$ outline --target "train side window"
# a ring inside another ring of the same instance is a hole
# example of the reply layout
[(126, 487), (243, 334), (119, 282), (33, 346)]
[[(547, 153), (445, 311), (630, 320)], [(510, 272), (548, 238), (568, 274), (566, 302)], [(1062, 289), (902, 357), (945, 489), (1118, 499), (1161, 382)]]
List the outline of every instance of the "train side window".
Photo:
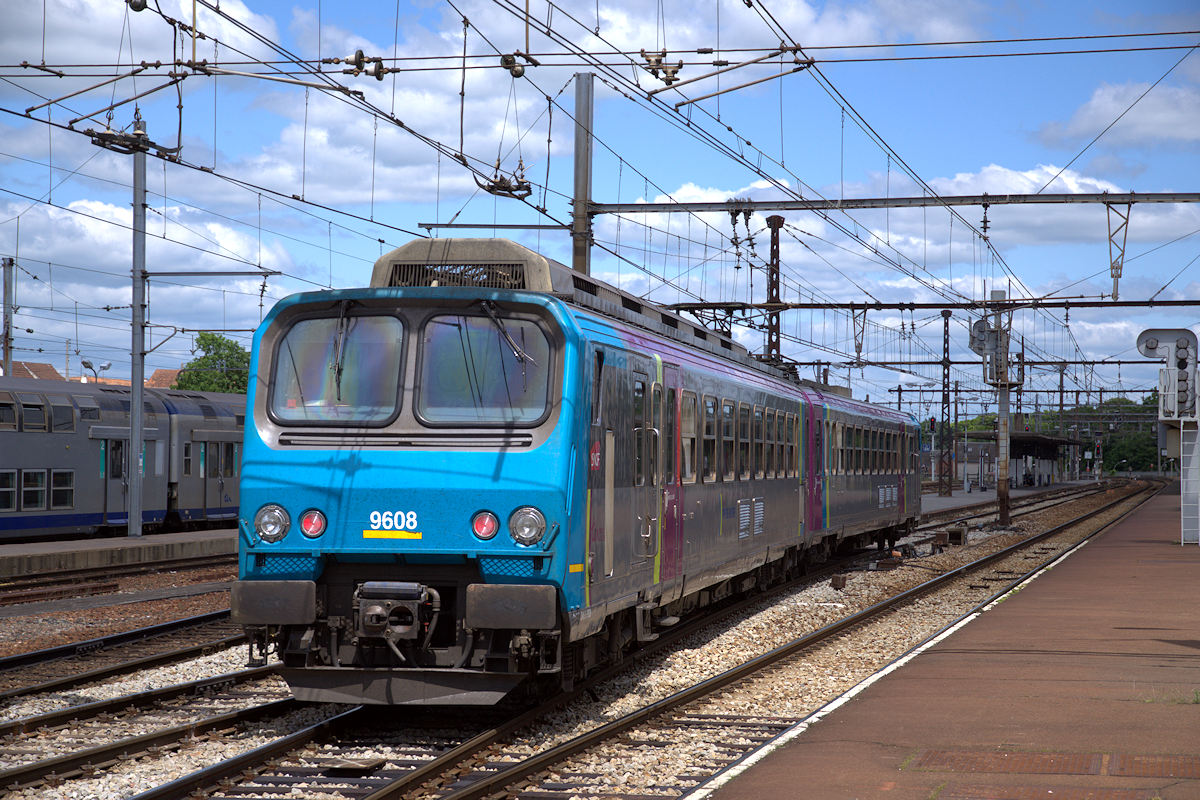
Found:
[(654, 383), (652, 388), (650, 412), (652, 435), (648, 441), (649, 446), (648, 465), (648, 481), (651, 486), (658, 485), (661, 479), (660, 455), (662, 448), (662, 433), (663, 429), (662, 410), (663, 391), (660, 384)]
[(786, 440), (784, 451), (784, 460), (780, 465), (786, 476), (790, 478), (794, 476), (793, 468), (794, 462), (795, 440), (794, 435), (795, 421), (796, 417), (792, 414), (787, 414), (784, 423), (784, 436)]
[(75, 422), (74, 407), (68, 404), (63, 405), (53, 404), (51, 407), (51, 414), (53, 431), (67, 433), (75, 431)]
[(21, 510), (26, 511), (46, 510), (46, 480), (47, 476), (45, 470), (22, 470), (21, 477), (22, 490), (21, 495)]
[(192, 468), (192, 442), (185, 442), (182, 446), (182, 469), (184, 477), (193, 475)]
[(602, 398), (604, 354), (602, 350), (596, 350), (594, 356), (594, 376), (592, 384), (592, 425), (601, 425), (602, 402)]
[(53, 470), (51, 476), (51, 508), (56, 509), (69, 509), (74, 508), (75, 474), (73, 470)]
[(775, 478), (775, 470), (776, 412), (772, 409), (767, 409), (765, 413), (765, 430), (764, 437), (765, 459), (763, 471), (766, 478)]
[(111, 440), (109, 446), (108, 454), (109, 470), (109, 479), (122, 479), (125, 473), (124, 466), (124, 456), (125, 442), (120, 440)]
[(753, 412), (753, 455), (752, 472), (757, 477), (762, 478), (765, 472), (764, 429), (764, 409), (755, 405)]
[(17, 472), (14, 470), (0, 470), (0, 512), (13, 511), (17, 510)]
[(676, 438), (675, 434), (678, 420), (678, 412), (676, 402), (676, 392), (674, 388), (668, 388), (666, 392), (665, 421), (665, 430), (662, 438), (663, 456), (663, 483), (667, 485), (674, 484), (677, 480), (675, 460), (676, 450)]
[(17, 426), (16, 404), (8, 393), (0, 393), (0, 430), (16, 430)]
[(645, 380), (635, 379), (633, 385), (633, 430), (634, 434), (633, 447), (634, 486), (641, 486), (645, 484), (644, 465), (644, 458), (646, 385)]
[(742, 402), (739, 406), (738, 419), (738, 431), (737, 474), (739, 480), (745, 480), (750, 477), (751, 465), (751, 421), (751, 409), (749, 405)]
[(41, 398), (35, 395), (16, 395), (21, 402), (22, 410), (21, 431), (43, 431), (47, 430), (46, 412), (44, 402)]
[(879, 449), (878, 444), (878, 431), (873, 429), (869, 431), (869, 435), (870, 473), (875, 474), (879, 473), (878, 453)]
[(100, 409), (95, 400), (89, 396), (72, 395), (76, 405), (79, 410), (79, 420), (91, 420), (95, 421), (100, 419)]
[[(220, 447), (218, 443), (212, 442), (205, 445), (206, 452), (207, 478), (216, 478), (220, 477)], [(208, 444), (212, 444), (211, 448)]]
[(735, 475), (735, 404), (730, 401), (722, 401), (722, 453), (721, 465), (724, 481), (733, 480)]
[(231, 442), (226, 442), (223, 446), (222, 466), (223, 476), (230, 478), (235, 476), (235, 444)]
[(853, 469), (854, 474), (861, 474), (862, 466), (862, 428), (855, 426), (853, 429)]
[(682, 394), (681, 423), (681, 462), (680, 467), (681, 479), (683, 483), (695, 483), (697, 479), (696, 461), (697, 447), (697, 397), (693, 392), (685, 391)]
[(715, 482), (718, 476), (717, 455), (717, 432), (718, 428), (717, 403), (716, 398), (706, 395), (703, 399), (703, 431), (701, 476), (703, 482)]

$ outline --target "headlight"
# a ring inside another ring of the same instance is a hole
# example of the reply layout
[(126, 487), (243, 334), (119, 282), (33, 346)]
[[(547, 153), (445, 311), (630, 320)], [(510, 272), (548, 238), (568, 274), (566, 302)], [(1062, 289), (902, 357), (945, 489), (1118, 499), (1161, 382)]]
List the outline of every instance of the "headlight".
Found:
[(325, 532), (327, 523), (325, 515), (317, 509), (310, 509), (302, 514), (299, 525), (303, 535), (309, 538), (317, 538)]
[(521, 545), (530, 546), (541, 540), (546, 528), (546, 520), (538, 509), (531, 507), (522, 507), (513, 512), (509, 520), (509, 530), (514, 541)]
[(280, 541), (286, 533), (290, 525), (290, 517), (284, 508), (275, 504), (269, 504), (262, 507), (256, 514), (254, 523), (256, 533), (263, 541), (271, 543)]

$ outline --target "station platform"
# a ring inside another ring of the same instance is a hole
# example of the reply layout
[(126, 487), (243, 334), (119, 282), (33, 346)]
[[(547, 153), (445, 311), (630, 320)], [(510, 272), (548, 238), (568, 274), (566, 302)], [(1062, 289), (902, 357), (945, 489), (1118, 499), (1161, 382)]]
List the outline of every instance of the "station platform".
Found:
[[(970, 492), (956, 487), (951, 497), (944, 497), (934, 493), (923, 493), (921, 499), (923, 514), (927, 514), (966, 506), (995, 501), (997, 497), (996, 488), (994, 486), (982, 490), (976, 487)], [(1082, 487), (1098, 484), (1094, 479), (1062, 482), (1035, 487), (1025, 487), (1011, 488), (1009, 493), (1010, 499), (1014, 499), (1048, 492), (1070, 487)]]
[(1200, 798), (1200, 623), (1195, 600), (1200, 574), (1200, 545), (1179, 545), (1180, 497), (1177, 483), (1013, 595), (860, 691), (855, 697), (805, 728), (802, 722), (753, 764), (734, 767), (711, 786), (690, 795), (718, 800), (791, 800), (802, 797), (842, 800), (1193, 800)]
[(62, 570), (95, 568), (151, 562), (167, 559), (192, 558), (236, 554), (238, 545), (236, 528), (148, 534), (140, 537), (122, 537), (33, 542), (29, 543), (0, 544), (0, 579)]

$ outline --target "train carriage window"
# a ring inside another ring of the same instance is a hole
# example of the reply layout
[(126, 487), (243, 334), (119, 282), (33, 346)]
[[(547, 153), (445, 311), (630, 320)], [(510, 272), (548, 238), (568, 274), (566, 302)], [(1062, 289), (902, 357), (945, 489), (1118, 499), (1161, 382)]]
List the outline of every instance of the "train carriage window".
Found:
[(223, 443), (222, 468), (222, 473), (224, 477), (230, 478), (235, 476), (235, 468), (236, 464), (235, 455), (235, 444), (231, 442)]
[(733, 480), (735, 475), (735, 454), (736, 450), (735, 429), (735, 404), (730, 401), (722, 401), (722, 469), (724, 480)]
[(51, 412), (51, 416), (52, 428), (54, 432), (61, 432), (65, 433), (74, 432), (76, 427), (75, 418), (74, 407), (65, 401), (62, 403), (55, 403), (52, 399)]
[(594, 354), (594, 360), (592, 388), (592, 425), (601, 425), (602, 401), (602, 393), (604, 374), (603, 368), (604, 362), (604, 351), (596, 350)]
[(879, 453), (878, 440), (878, 430), (871, 430), (869, 433), (869, 452), (870, 458), (869, 471), (873, 474), (879, 473), (878, 465), (879, 467), (878, 458)]
[(767, 463), (763, 470), (767, 477), (775, 477), (775, 409), (767, 409), (767, 433), (763, 443), (767, 448)]
[(776, 463), (776, 477), (786, 477), (787, 473), (786, 450), (786, 436), (787, 414), (781, 410), (776, 413), (776, 453), (775, 457)]
[(663, 446), (662, 437), (663, 426), (662, 415), (662, 386), (655, 382), (652, 387), (650, 414), (650, 422), (651, 434), (647, 441), (648, 447), (648, 460), (647, 467), (648, 483), (653, 486), (658, 485), (661, 479), (660, 466), (660, 454)]
[(13, 511), (17, 510), (17, 472), (14, 470), (0, 470), (0, 512)]
[(718, 476), (717, 455), (717, 432), (719, 424), (717, 414), (717, 403), (716, 398), (706, 395), (703, 399), (703, 430), (701, 476), (701, 480), (705, 482), (715, 482)]
[(680, 467), (681, 479), (683, 483), (695, 483), (697, 478), (696, 469), (697, 439), (697, 397), (693, 392), (685, 391), (682, 394), (681, 423), (681, 462)]
[(678, 416), (676, 401), (676, 392), (674, 388), (668, 388), (666, 392), (665, 427), (662, 438), (663, 458), (663, 482), (667, 485), (674, 484), (677, 480), (675, 460), (676, 450), (676, 431)]
[(124, 454), (125, 448), (125, 442), (120, 440), (113, 440), (109, 442), (108, 455), (108, 470), (110, 479), (123, 479), (125, 472)]
[(0, 393), (0, 430), (15, 430), (17, 426), (17, 422), (16, 405), (9, 393)]
[(863, 432), (861, 428), (856, 426), (853, 431), (854, 461), (854, 474), (862, 474), (863, 461), (862, 457), (863, 453)]
[(53, 470), (51, 477), (51, 508), (56, 509), (69, 509), (74, 508), (75, 474), (73, 470)]
[(87, 420), (96, 421), (100, 419), (100, 409), (96, 401), (92, 397), (76, 395), (72, 395), (76, 405), (79, 410), (79, 420)]
[(21, 431), (47, 431), (47, 423), (45, 405), (41, 397), (27, 394), (18, 394), (17, 397), (21, 404), (22, 417), (21, 422)]
[(739, 404), (737, 433), (738, 437), (737, 456), (737, 474), (739, 480), (747, 480), (750, 476), (751, 441), (750, 437), (751, 429), (751, 409), (749, 404)]
[(185, 442), (182, 446), (182, 468), (184, 477), (193, 475), (192, 442)]
[(207, 478), (217, 478), (221, 476), (220, 457), (220, 444), (213, 442), (205, 445), (206, 452)]
[(633, 383), (633, 458), (634, 486), (645, 486), (644, 461), (645, 424), (646, 384), (644, 379), (635, 379)]
[(764, 409), (755, 405), (753, 412), (753, 462), (752, 469), (756, 477), (762, 478), (765, 473), (765, 451), (764, 428)]
[(21, 510), (27, 511), (46, 510), (46, 481), (47, 475), (45, 470), (21, 470)]
[(788, 414), (784, 423), (786, 440), (784, 468), (788, 477), (794, 477), (794, 457), (796, 445), (795, 438), (795, 429), (796, 415), (792, 414)]

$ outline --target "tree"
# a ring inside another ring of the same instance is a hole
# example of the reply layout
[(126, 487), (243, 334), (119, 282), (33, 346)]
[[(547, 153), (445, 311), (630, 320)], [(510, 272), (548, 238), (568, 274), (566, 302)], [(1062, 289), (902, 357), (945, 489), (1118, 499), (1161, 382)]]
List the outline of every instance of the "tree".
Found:
[(236, 342), (221, 335), (202, 331), (196, 338), (196, 346), (204, 354), (187, 363), (179, 373), (173, 388), (178, 389), (246, 394), (250, 354)]

